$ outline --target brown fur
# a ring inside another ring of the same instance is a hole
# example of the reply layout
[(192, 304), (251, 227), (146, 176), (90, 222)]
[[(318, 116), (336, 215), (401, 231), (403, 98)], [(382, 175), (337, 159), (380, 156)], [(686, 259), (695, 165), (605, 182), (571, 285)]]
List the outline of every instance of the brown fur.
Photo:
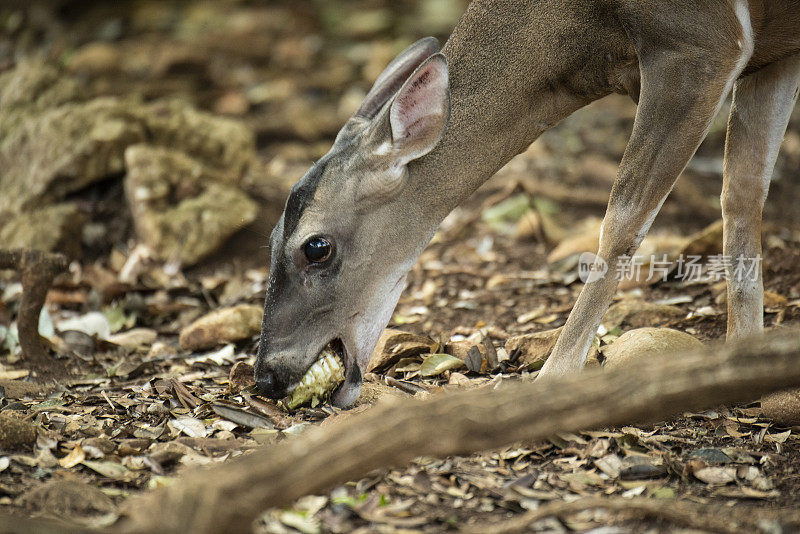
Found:
[[(725, 223), (725, 251), (733, 256), (759, 253), (761, 205), (749, 200), (765, 194), (775, 155), (800, 83), (800, 2), (791, 0), (693, 0), (473, 0), (440, 54), (430, 57), (438, 66), (417, 79), (420, 92), (392, 96), (404, 79), (437, 45), (428, 38), (410, 46), (381, 76), (358, 113), (344, 126), (331, 150), (298, 184), (273, 235), (272, 267), (256, 371), (256, 384), (275, 395), (291, 387), (315, 360), (322, 346), (338, 335), (346, 348), (347, 383), (334, 394), (334, 402), (344, 406), (356, 397), (368, 358), (398, 299), (407, 272), (443, 218), (514, 156), (524, 150), (543, 132), (582, 106), (614, 92), (629, 94), (638, 104), (634, 128), (612, 189), (598, 254), (612, 267), (620, 255), (633, 253), (738, 77), (726, 151), (725, 185), (722, 199)], [(541, 375), (552, 376), (580, 369), (600, 321), (618, 286), (612, 268), (610, 275), (586, 284)], [(761, 330), (761, 278), (754, 284), (729, 284), (729, 336), (734, 337)], [(302, 243), (312, 234), (330, 237), (336, 251), (329, 265), (310, 268), (303, 263)], [(394, 123), (408, 107), (427, 124), (417, 140), (414, 126), (406, 124), (407, 138), (399, 139)]]
[[(472, 3), (443, 50), (450, 63), (453, 110), (448, 132), (435, 151), (410, 167), (411, 175), (436, 176), (437, 180), (419, 181), (417, 194), (448, 200), (437, 204), (435, 217), (442, 217), (512, 157), (526, 148), (540, 133), (585, 104), (614, 92), (626, 92), (639, 103), (634, 129), (611, 194), (599, 255), (613, 266), (620, 255), (634, 253), (668, 192), (703, 138), (709, 124), (736, 77), (760, 76), (759, 71), (800, 51), (800, 3), (787, 0), (750, 1), (749, 12), (752, 34), (752, 55), (740, 64), (748, 46), (733, 0), (629, 0), (561, 1), (476, 0)], [(581, 368), (588, 346), (617, 285), (610, 275), (584, 289), (543, 372), (544, 377)], [(755, 228), (739, 251), (759, 251)], [(759, 330), (761, 325), (749, 324), (732, 330), (746, 332)], [(762, 171), (773, 163), (756, 161), (751, 164)], [(762, 131), (785, 128), (785, 124), (763, 125)], [(731, 314), (733, 324), (741, 314), (735, 307)], [(735, 195), (723, 196), (729, 206)], [(763, 186), (740, 184), (743, 189)], [(755, 225), (754, 216), (746, 224)]]

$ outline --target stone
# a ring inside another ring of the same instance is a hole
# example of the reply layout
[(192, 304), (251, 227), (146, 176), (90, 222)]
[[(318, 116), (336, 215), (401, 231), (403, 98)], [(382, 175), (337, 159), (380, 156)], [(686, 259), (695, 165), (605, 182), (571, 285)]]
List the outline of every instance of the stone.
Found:
[(647, 359), (660, 354), (674, 354), (703, 347), (702, 343), (691, 335), (673, 329), (648, 327), (627, 331), (610, 345), (604, 349), (603, 354), (605, 358), (604, 366), (608, 368), (617, 368), (629, 365), (633, 362)]
[(128, 170), (124, 183), (126, 196), (132, 214), (137, 237), (163, 259), (178, 260), (185, 265), (194, 264), (217, 249), (236, 231), (254, 221), (258, 212), (258, 205), (235, 186), (227, 184), (222, 176), (188, 156), (162, 148), (156, 148), (146, 145), (134, 145), (126, 150), (125, 159)]
[(23, 116), (79, 99), (80, 91), (78, 84), (70, 78), (61, 76), (59, 70), (53, 66), (37, 60), (23, 60), (13, 69), (0, 74), (0, 108), (3, 112), (0, 116), (0, 139), (2, 139)]
[(105, 339), (110, 342), (131, 351), (148, 349), (157, 339), (157, 332), (151, 328), (134, 328), (130, 330), (107, 336)]
[(36, 440), (36, 426), (34, 423), (8, 415), (0, 414), (0, 450), (8, 451), (15, 450), (32, 446)]
[(215, 116), (198, 110), (188, 104), (178, 100), (153, 102), (136, 110), (137, 115), (147, 126), (151, 144), (167, 147), (173, 150), (179, 150), (217, 171), (221, 179), (232, 184), (238, 184), (247, 169), (255, 159), (255, 138), (252, 132), (240, 122), (233, 119)]
[(52, 252), (61, 252), (72, 258), (79, 256), (81, 251), (82, 230), (87, 218), (80, 211), (77, 205), (73, 203), (60, 203), (35, 210), (7, 216), (7, 222), (0, 225), (0, 242), (6, 248), (12, 249), (17, 248), (34, 249)]
[(563, 327), (554, 329), (511, 337), (506, 342), (504, 347), (508, 354), (513, 357), (514, 352), (518, 351), (521, 353), (516, 360), (518, 364), (527, 366), (529, 370), (537, 370), (541, 368), (554, 347)]
[(761, 402), (761, 407), (764, 414), (767, 418), (780, 425), (787, 426), (795, 426), (800, 425), (800, 389), (793, 389), (775, 393), (762, 397)]
[(249, 338), (259, 333), (261, 325), (263, 311), (261, 307), (250, 305), (240, 305), (234, 307), (219, 309), (201, 317), (182, 330), (179, 337), (179, 343), (183, 349), (192, 351), (208, 349), (216, 346)]
[(22, 380), (0, 379), (0, 387), (3, 393), (0, 397), (4, 397), (7, 399), (21, 399), (27, 397), (40, 397), (49, 393), (54, 389), (55, 385), (45, 385), (33, 382), (27, 382)]
[[(171, 183), (197, 194), (178, 197), (187, 202), (174, 203), (169, 214), (176, 220), (164, 223), (165, 213), (150, 225), (165, 230), (161, 235), (163, 257), (193, 264), (218, 246), (232, 233), (255, 218), (256, 204), (238, 189), (243, 177), (255, 158), (255, 136), (243, 123), (200, 111), (179, 100), (144, 103), (134, 98), (125, 99), (106, 97), (82, 100), (84, 92), (76, 80), (43, 62), (27, 61), (0, 76), (0, 169), (4, 169), (0, 177), (0, 242), (22, 247), (63, 251), (74, 257), (79, 251), (83, 225), (73, 204), (58, 204), (65, 199), (100, 181), (134, 173), (134, 181), (147, 172), (139, 167), (127, 169), (125, 155), (130, 146), (143, 144), (169, 147), (169, 154), (179, 162), (164, 171), (180, 171)], [(113, 61), (113, 52), (101, 44), (83, 49), (83, 63), (108, 68)], [(87, 67), (78, 62), (73, 68), (84, 71)], [(44, 228), (38, 224), (49, 219), (53, 222)], [(196, 178), (197, 187), (186, 185)], [(188, 238), (181, 243), (176, 233)], [(173, 163), (167, 156), (159, 161)]]
[(111, 73), (119, 70), (123, 62), (123, 54), (119, 47), (113, 44), (105, 42), (90, 42), (80, 48), (73, 53), (69, 59), (67, 66), (70, 71), (78, 73), (95, 75)]
[(0, 179), (0, 188), (4, 193), (0, 198), (0, 212), (17, 213), (61, 200), (66, 196), (108, 176), (124, 173), (123, 153), (128, 145), (143, 142), (147, 137), (146, 126), (130, 114), (131, 105), (114, 98), (99, 98), (86, 103), (69, 103), (26, 116), (0, 140), (0, 168), (5, 169)]
[(65, 518), (80, 518), (88, 516), (99, 516), (115, 512), (116, 508), (111, 499), (97, 487), (72, 477), (51, 480), (35, 487), (26, 492), (20, 502), (28, 512), (38, 514), (42, 513)]

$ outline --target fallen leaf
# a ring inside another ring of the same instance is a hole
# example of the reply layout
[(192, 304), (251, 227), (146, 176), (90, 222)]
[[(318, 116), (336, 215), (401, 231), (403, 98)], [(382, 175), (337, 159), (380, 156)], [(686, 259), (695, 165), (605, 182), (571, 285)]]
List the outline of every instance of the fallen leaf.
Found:
[(64, 468), (67, 469), (71, 468), (83, 462), (86, 456), (84, 451), (81, 445), (76, 445), (68, 455), (58, 460), (59, 465)]
[(386, 369), (403, 359), (418, 356), (424, 353), (431, 353), (437, 351), (439, 343), (431, 338), (393, 329), (386, 329), (381, 335), (367, 366), (367, 372), (373, 372)]
[(420, 375), (428, 377), (440, 374), (447, 370), (460, 368), (465, 366), (464, 361), (448, 354), (440, 353), (438, 354), (431, 354), (423, 357), (423, 361), (420, 368)]
[(693, 473), (696, 478), (710, 485), (724, 485), (736, 481), (736, 467), (720, 467), (714, 466), (699, 469)]
[(30, 374), (30, 370), (24, 370), (0, 370), (0, 379), (7, 380), (14, 380), (26, 377)]
[(216, 414), (237, 424), (249, 428), (274, 428), (274, 424), (268, 418), (237, 407), (217, 403), (212, 405), (212, 409)]
[(172, 420), (168, 424), (170, 425), (176, 430), (185, 434), (191, 437), (207, 437), (210, 432), (206, 427), (203, 422), (193, 417), (185, 415)]
[(110, 461), (97, 461), (85, 460), (80, 463), (105, 477), (115, 480), (128, 481), (133, 479), (136, 476), (124, 466), (122, 464)]
[(96, 336), (97, 338), (104, 339), (111, 334), (112, 330), (108, 320), (104, 314), (99, 312), (90, 312), (84, 315), (57, 322), (56, 327), (59, 332), (72, 331), (77, 331), (82, 332), (90, 336)]
[(181, 331), (179, 341), (182, 348), (193, 351), (207, 349), (228, 343), (245, 339), (255, 335), (260, 331), (263, 308), (253, 305), (240, 305), (238, 306), (216, 310), (198, 319)]

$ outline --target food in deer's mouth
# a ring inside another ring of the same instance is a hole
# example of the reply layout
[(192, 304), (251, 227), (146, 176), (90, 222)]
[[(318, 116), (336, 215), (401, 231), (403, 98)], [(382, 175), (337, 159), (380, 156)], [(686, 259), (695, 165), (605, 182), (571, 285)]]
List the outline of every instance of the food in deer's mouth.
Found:
[(315, 405), (326, 398), (345, 378), (345, 368), (342, 356), (336, 349), (332, 341), (319, 353), (317, 361), (312, 365), (292, 392), (283, 402), (288, 409), (293, 409), (307, 403)]

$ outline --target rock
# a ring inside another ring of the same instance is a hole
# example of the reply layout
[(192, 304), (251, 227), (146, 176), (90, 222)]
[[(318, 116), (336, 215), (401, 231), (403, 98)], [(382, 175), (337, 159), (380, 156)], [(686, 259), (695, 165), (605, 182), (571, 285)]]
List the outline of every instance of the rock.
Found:
[(214, 311), (198, 319), (181, 331), (179, 339), (182, 349), (194, 351), (212, 348), (216, 346), (249, 338), (257, 334), (260, 330), (263, 311), (261, 307), (250, 305), (241, 305)]
[(146, 349), (156, 341), (157, 333), (155, 330), (147, 328), (134, 328), (127, 331), (107, 336), (106, 340), (110, 342), (123, 347), (129, 350)]
[(422, 336), (390, 328), (385, 330), (381, 335), (367, 366), (367, 372), (373, 372), (386, 369), (393, 365), (403, 358), (414, 357), (424, 353), (433, 353), (437, 352), (439, 344), (434, 340), (426, 336)]
[(67, 518), (75, 518), (104, 515), (115, 512), (116, 508), (111, 499), (97, 487), (71, 477), (58, 480), (52, 480), (31, 489), (22, 497), (21, 504), (30, 513), (38, 514), (44, 512), (49, 515)]
[(15, 68), (0, 75), (0, 108), (3, 112), (0, 116), (0, 140), (20, 121), (23, 116), (79, 99), (80, 89), (75, 81), (60, 74), (57, 68), (37, 60), (20, 61)]
[(145, 125), (130, 114), (132, 105), (113, 98), (99, 98), (86, 103), (69, 103), (37, 113), (26, 115), (0, 141), (0, 168), (5, 169), (0, 179), (0, 188), (4, 193), (0, 199), (0, 212), (16, 213), (49, 204), (108, 176), (122, 173), (124, 169), (123, 153), (127, 146), (145, 141), (147, 135)]
[(0, 450), (14, 450), (26, 447), (32, 446), (36, 439), (36, 425), (28, 421), (16, 418), (10, 415), (0, 414)]
[(45, 385), (32, 382), (27, 382), (20, 380), (0, 379), (0, 387), (4, 391), (0, 397), (4, 397), (8, 399), (20, 399), (26, 397), (40, 396), (48, 393), (54, 389), (55, 385)]
[(651, 303), (638, 299), (624, 299), (614, 304), (608, 309), (603, 318), (602, 323), (609, 330), (624, 324), (636, 328), (666, 323), (684, 317), (685, 313), (679, 308), (675, 306)]
[(514, 352), (520, 351), (520, 355), (516, 360), (518, 364), (527, 366), (529, 370), (536, 370), (540, 369), (551, 352), (561, 332), (563, 327), (559, 328), (511, 337), (507, 340), (504, 347), (508, 354), (513, 357)]
[(710, 485), (724, 485), (736, 481), (736, 468), (727, 466), (714, 466), (702, 468), (694, 472), (693, 475), (698, 479)]
[[(128, 147), (146, 142), (151, 145), (169, 147), (169, 155), (158, 160), (166, 166), (151, 173), (139, 166), (128, 173), (135, 184), (160, 175), (162, 196), (148, 194), (153, 218), (136, 226), (161, 229), (152, 240), (159, 244), (165, 257), (193, 263), (216, 247), (236, 230), (254, 219), (257, 205), (237, 188), (255, 157), (255, 139), (252, 132), (239, 122), (202, 112), (179, 100), (144, 103), (138, 100), (106, 97), (81, 102), (83, 92), (77, 82), (53, 67), (39, 62), (21, 62), (16, 68), (0, 75), (0, 165), (0, 176), (0, 242), (20, 247), (63, 251), (75, 256), (79, 250), (82, 225), (77, 208), (71, 204), (58, 205), (64, 198), (110, 177), (122, 176), (126, 170), (125, 152)], [(104, 44), (86, 46), (74, 69), (85, 70), (81, 63), (111, 67), (114, 52)], [(164, 199), (163, 192), (176, 193), (183, 202), (162, 202), (162, 210), (154, 210), (155, 198)], [(165, 211), (177, 220), (165, 224)], [(183, 242), (174, 235), (189, 231)], [(48, 218), (53, 222), (43, 228)]]
[(605, 358), (605, 368), (616, 368), (628, 365), (632, 362), (649, 358), (658, 354), (669, 353), (673, 354), (702, 347), (702, 343), (690, 335), (670, 328), (651, 328), (647, 327), (629, 331), (622, 335), (603, 351)]
[(469, 339), (463, 339), (465, 340), (451, 341), (446, 343), (444, 352), (462, 360), (466, 362), (469, 351), (474, 347), (476, 347), (484, 358), (487, 350), (483, 344)]
[(182, 154), (146, 145), (136, 145), (126, 149), (125, 158), (128, 173), (124, 182), (126, 195), (133, 217), (137, 236), (163, 259), (179, 260), (183, 264), (193, 264), (215, 250), (240, 228), (254, 221), (258, 210), (257, 204), (235, 186), (226, 184), (223, 175), (205, 167), (197, 161)]
[(240, 122), (232, 119), (216, 116), (200, 111), (181, 101), (176, 100), (167, 102), (156, 102), (143, 107), (136, 113), (147, 125), (151, 144), (168, 147), (174, 151), (179, 150), (215, 170), (220, 178), (231, 184), (238, 184), (247, 169), (255, 159), (255, 138), (252, 132)]
[(118, 46), (106, 42), (90, 42), (74, 52), (74, 54), (70, 57), (67, 65), (69, 70), (73, 72), (85, 74), (102, 74), (111, 73), (119, 70), (122, 62), (122, 53)]
[(85, 222), (85, 217), (79, 210), (76, 204), (70, 203), (62, 203), (23, 213), (10, 217), (7, 223), (0, 228), (0, 242), (6, 248), (27, 248), (48, 251), (61, 252), (72, 258), (79, 256), (81, 251), (82, 229)]
[(243, 389), (255, 385), (254, 374), (254, 370), (253, 366), (242, 361), (240, 361), (235, 363), (231, 369), (229, 376), (229, 384), (228, 389), (232, 394), (236, 394)]
[(767, 418), (780, 425), (787, 426), (793, 426), (800, 425), (800, 389), (795, 389), (778, 392), (761, 398), (761, 407), (764, 414)]
[[(527, 366), (528, 371), (539, 370), (550, 355), (563, 328), (564, 327), (511, 337), (506, 342), (504, 348), (510, 357), (513, 356), (514, 351), (520, 351), (520, 354), (516, 360), (517, 364)], [(599, 366), (597, 346), (593, 343), (588, 352), (586, 362), (587, 366)]]

